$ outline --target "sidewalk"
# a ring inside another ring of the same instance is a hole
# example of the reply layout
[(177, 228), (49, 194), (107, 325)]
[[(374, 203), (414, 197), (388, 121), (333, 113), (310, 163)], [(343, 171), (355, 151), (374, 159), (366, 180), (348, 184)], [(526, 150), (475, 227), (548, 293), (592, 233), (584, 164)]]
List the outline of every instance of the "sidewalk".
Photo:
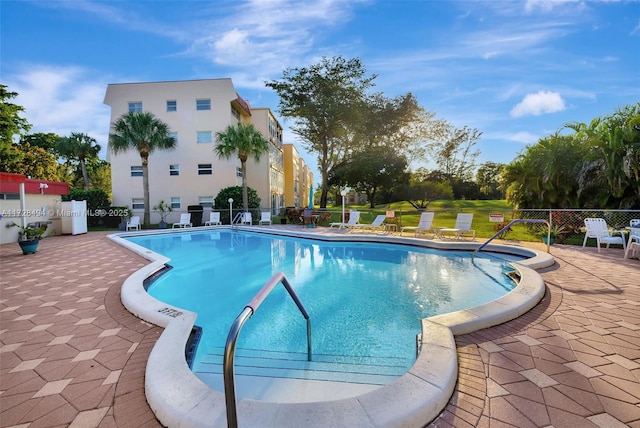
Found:
[[(105, 239), (107, 232), (93, 232), (85, 235), (52, 237), (42, 240), (36, 255), (23, 256), (17, 244), (0, 245), (0, 427), (160, 427), (146, 402), (144, 394), (144, 370), (147, 356), (162, 330), (136, 318), (125, 310), (119, 300), (120, 285), (127, 276), (145, 264), (145, 260)], [(534, 310), (515, 320), (496, 327), (457, 337), (460, 374), (456, 390), (446, 409), (430, 426), (449, 427), (640, 427), (640, 262), (636, 259), (623, 260), (621, 249), (601, 250), (554, 246), (552, 250), (558, 264), (541, 272), (548, 288), (545, 298)]]

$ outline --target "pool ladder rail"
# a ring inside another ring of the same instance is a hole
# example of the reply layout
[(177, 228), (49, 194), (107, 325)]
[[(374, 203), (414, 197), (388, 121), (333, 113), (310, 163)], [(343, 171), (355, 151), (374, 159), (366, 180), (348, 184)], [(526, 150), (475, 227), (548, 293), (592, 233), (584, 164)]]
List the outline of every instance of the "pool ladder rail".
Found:
[(505, 231), (509, 229), (513, 224), (520, 223), (543, 223), (548, 226), (547, 247), (547, 253), (549, 253), (550, 246), (551, 222), (546, 220), (540, 219), (515, 219), (511, 221), (497, 232), (485, 242), (477, 248), (476, 248), (472, 254), (472, 260), (473, 260), (477, 252), (484, 248), (486, 246), (494, 239), (499, 236)]
[(311, 327), (310, 318), (306, 310), (284, 274), (285, 273), (279, 272), (272, 276), (269, 280), (243, 309), (233, 323), (227, 337), (224, 354), (223, 363), (223, 373), (227, 418), (227, 424), (229, 428), (237, 428), (238, 424), (237, 417), (235, 384), (234, 363), (234, 359), (237, 340), (240, 332), (244, 324), (253, 314), (264, 300), (278, 283), (282, 283), (285, 288), (307, 322), (307, 357), (308, 361), (312, 361), (311, 332)]

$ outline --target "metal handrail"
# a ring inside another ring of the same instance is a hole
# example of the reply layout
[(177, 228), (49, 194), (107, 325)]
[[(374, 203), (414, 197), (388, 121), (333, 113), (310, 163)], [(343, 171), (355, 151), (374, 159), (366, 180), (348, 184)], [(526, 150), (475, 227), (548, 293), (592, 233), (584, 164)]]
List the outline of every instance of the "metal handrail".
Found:
[(244, 213), (242, 212), (238, 212), (234, 217), (232, 220), (231, 224), (232, 226), (241, 223)]
[(512, 225), (518, 223), (543, 223), (547, 224), (548, 228), (547, 247), (547, 254), (549, 251), (550, 245), (551, 225), (549, 221), (540, 219), (515, 219), (510, 222), (505, 226), (497, 232), (485, 242), (477, 248), (476, 248), (472, 254), (472, 260), (476, 253), (483, 248), (490, 242), (506, 230)]
[(297, 306), (303, 316), (307, 322), (307, 347), (308, 361), (312, 361), (311, 336), (311, 327), (309, 315), (291, 286), (283, 272), (277, 272), (270, 279), (244, 308), (235, 320), (231, 327), (226, 341), (223, 364), (224, 387), (227, 415), (227, 424), (229, 428), (237, 428), (237, 417), (235, 388), (234, 361), (235, 349), (238, 336), (246, 320), (250, 318), (264, 300), (276, 285), (281, 282)]

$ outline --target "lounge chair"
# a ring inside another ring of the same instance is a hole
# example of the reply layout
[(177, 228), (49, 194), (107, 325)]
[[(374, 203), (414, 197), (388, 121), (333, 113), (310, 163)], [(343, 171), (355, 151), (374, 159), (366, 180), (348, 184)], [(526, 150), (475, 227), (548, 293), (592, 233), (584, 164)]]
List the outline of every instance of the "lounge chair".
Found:
[(378, 215), (374, 220), (373, 222), (369, 224), (363, 223), (357, 223), (350, 226), (353, 229), (369, 229), (373, 231), (374, 230), (384, 230), (384, 222), (386, 218), (386, 215)]
[(636, 251), (640, 251), (640, 219), (631, 219), (630, 222), (630, 228), (629, 230), (630, 234), (629, 239), (625, 253), (624, 258), (636, 257)]
[(272, 224), (271, 215), (271, 213), (269, 212), (261, 212), (261, 219), (260, 219), (258, 224), (261, 225), (265, 224), (270, 225)]
[(425, 234), (428, 232), (432, 232), (434, 237), (436, 236), (436, 232), (432, 225), (434, 217), (435, 212), (423, 212), (420, 217), (419, 221), (418, 226), (407, 226), (401, 228), (401, 234), (406, 231), (414, 231), (414, 236), (416, 237), (420, 234)]
[(348, 222), (334, 222), (330, 223), (330, 228), (337, 226), (339, 229), (346, 228), (356, 225), (358, 223), (360, 215), (360, 212), (355, 210), (351, 210)]
[(609, 232), (609, 228), (605, 220), (601, 218), (586, 218), (584, 221), (586, 230), (583, 244), (583, 248), (585, 247), (588, 239), (591, 238), (595, 238), (597, 246), (598, 252), (600, 252), (601, 244), (606, 244), (607, 249), (611, 244), (615, 244), (622, 245), (623, 249), (627, 249), (626, 248), (623, 232), (619, 231), (614, 231), (620, 234), (620, 236), (614, 236)]
[(220, 220), (220, 212), (212, 212), (211, 211), (209, 220), (205, 222), (205, 226), (217, 225), (221, 225), (222, 224)]
[(244, 212), (241, 217), (240, 224), (243, 224), (252, 225), (252, 214), (249, 212)]
[(172, 228), (173, 228), (180, 227), (178, 228), (192, 227), (191, 218), (191, 213), (181, 213), (180, 217), (180, 221), (177, 223), (173, 223)]
[(475, 240), (475, 230), (472, 230), (471, 227), (473, 218), (473, 214), (458, 213), (455, 225), (453, 228), (443, 228), (438, 231), (440, 238), (443, 239), (446, 237), (446, 234), (454, 234), (457, 240), (464, 236), (469, 236), (473, 240)]
[(132, 216), (128, 222), (126, 224), (126, 230), (132, 230), (130, 229), (136, 230), (140, 230), (140, 217), (138, 216)]

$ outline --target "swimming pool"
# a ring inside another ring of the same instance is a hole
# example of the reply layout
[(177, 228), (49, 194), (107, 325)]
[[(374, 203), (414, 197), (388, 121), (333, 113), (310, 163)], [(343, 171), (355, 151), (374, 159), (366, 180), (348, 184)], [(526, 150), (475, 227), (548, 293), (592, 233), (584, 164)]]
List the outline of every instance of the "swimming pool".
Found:
[[(285, 406), (281, 401), (270, 402), (241, 399), (237, 406), (241, 423), (268, 426), (301, 426), (312, 417), (321, 426), (352, 423), (364, 426), (390, 426), (398, 423), (404, 426), (421, 426), (436, 415), (446, 404), (455, 384), (456, 367), (456, 349), (452, 334), (459, 334), (501, 323), (518, 316), (534, 306), (544, 293), (544, 285), (536, 272), (525, 266), (544, 267), (553, 263), (553, 258), (547, 254), (521, 248), (496, 245), (489, 245), (488, 250), (531, 257), (513, 266), (521, 279), (515, 289), (494, 301), (469, 309), (435, 316), (421, 320), (422, 350), (409, 371), (387, 386), (381, 387), (347, 398), (337, 395), (330, 401), (320, 400)], [(154, 261), (127, 279), (122, 290), (122, 301), (131, 312), (148, 321), (166, 327), (150, 356), (147, 367), (145, 390), (149, 403), (160, 420), (167, 425), (186, 423), (196, 426), (224, 426), (225, 416), (224, 396), (220, 392), (205, 386), (191, 373), (185, 363), (183, 347), (196, 320), (197, 314), (156, 300), (144, 292), (143, 281), (170, 261), (167, 257), (124, 241), (120, 236), (111, 238)], [(472, 251), (479, 243), (442, 242), (384, 237), (385, 242), (443, 249)], [(319, 238), (338, 246), (343, 241), (380, 241), (381, 237), (337, 234), (330, 236), (318, 236), (297, 230), (293, 231), (262, 231), (286, 235)], [(303, 382), (309, 393), (319, 389), (318, 383)], [(187, 242), (187, 233), (176, 234)]]
[[(231, 324), (242, 309), (274, 273), (280, 271), (285, 274), (310, 315), (313, 328), (313, 354), (325, 365), (310, 373), (285, 371), (284, 360), (299, 360), (306, 352), (306, 324), (283, 287), (275, 288), (243, 330), (237, 346), (247, 364), (242, 370), (255, 376), (328, 379), (384, 385), (405, 372), (415, 362), (416, 342), (424, 318), (477, 306), (499, 298), (515, 287), (515, 282), (504, 273), (513, 269), (505, 258), (482, 252), (472, 263), (469, 251), (442, 251), (412, 246), (381, 243), (332, 242), (223, 230), (184, 233), (178, 236), (162, 235), (127, 238), (132, 242), (170, 257), (172, 269), (148, 286), (149, 294), (161, 301), (198, 313), (197, 323), (203, 330), (192, 367), (201, 379), (215, 388), (220, 381), (209, 375), (221, 374), (222, 352)], [(375, 371), (376, 365), (381, 373), (360, 374), (362, 370)], [(245, 396), (258, 399), (244, 388)]]

